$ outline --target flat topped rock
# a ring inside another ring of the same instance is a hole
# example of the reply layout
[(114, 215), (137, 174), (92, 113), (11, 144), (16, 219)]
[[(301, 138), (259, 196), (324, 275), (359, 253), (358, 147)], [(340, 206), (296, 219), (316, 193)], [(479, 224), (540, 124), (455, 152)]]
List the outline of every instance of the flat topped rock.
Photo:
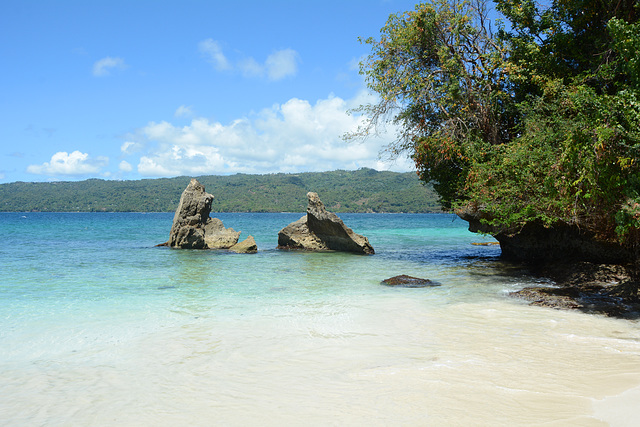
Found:
[(307, 214), (281, 230), (278, 235), (278, 249), (297, 249), (313, 251), (324, 251), (329, 250), (350, 252), (364, 254), (375, 254), (374, 250), (367, 238), (354, 232), (348, 227), (343, 222), (337, 215), (326, 210), (317, 193), (309, 192), (307, 195), (308, 201)]
[(428, 279), (419, 278), (406, 275), (399, 275), (383, 280), (381, 283), (388, 286), (401, 287), (413, 288), (430, 287), (435, 287), (442, 285), (438, 282), (432, 281)]

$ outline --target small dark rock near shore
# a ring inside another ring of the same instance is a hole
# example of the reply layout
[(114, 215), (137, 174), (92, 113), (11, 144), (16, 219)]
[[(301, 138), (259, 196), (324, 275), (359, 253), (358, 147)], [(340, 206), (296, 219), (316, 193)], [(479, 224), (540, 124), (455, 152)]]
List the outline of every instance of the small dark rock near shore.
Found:
[(383, 280), (381, 283), (388, 286), (399, 287), (415, 288), (430, 287), (435, 287), (442, 285), (438, 282), (432, 281), (428, 279), (419, 278), (406, 275), (399, 275)]

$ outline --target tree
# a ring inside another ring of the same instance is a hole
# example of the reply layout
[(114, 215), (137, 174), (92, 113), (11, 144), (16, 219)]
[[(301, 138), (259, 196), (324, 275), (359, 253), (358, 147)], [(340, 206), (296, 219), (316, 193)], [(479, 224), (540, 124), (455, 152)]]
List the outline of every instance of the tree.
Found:
[(421, 179), (433, 182), (444, 206), (450, 207), (452, 201), (465, 196), (462, 188), (470, 165), (482, 157), (489, 146), (503, 144), (512, 138), (512, 100), (502, 65), (507, 57), (503, 44), (492, 35), (485, 2), (481, 0), (463, 1), (436, 0), (433, 4), (419, 4), (415, 9), (400, 16), (392, 15), (382, 30), (380, 40), (369, 38), (364, 41), (371, 46), (372, 52), (361, 65), (361, 73), (365, 75), (368, 88), (380, 95), (378, 104), (362, 106), (358, 111), (368, 118), (364, 126), (347, 138), (365, 137), (387, 122), (392, 122), (399, 130), (397, 142), (388, 148), (393, 156), (407, 151), (415, 159)]
[(388, 121), (399, 127), (398, 141), (389, 148), (393, 153), (408, 152), (414, 160), (419, 174), (424, 181), (432, 181), (445, 207), (481, 211), (482, 221), (494, 230), (517, 230), (527, 224), (538, 223), (545, 227), (564, 225), (595, 234), (596, 238), (625, 243), (640, 230), (640, 29), (637, 0), (556, 0), (547, 8), (538, 7), (534, 0), (496, 0), (497, 8), (509, 22), (493, 33), (487, 15), (487, 4), (482, 0), (435, 0), (400, 16), (391, 15), (378, 40), (366, 39), (372, 52), (360, 66), (370, 89), (379, 95), (379, 102), (359, 109), (370, 119), (353, 137), (363, 137)]

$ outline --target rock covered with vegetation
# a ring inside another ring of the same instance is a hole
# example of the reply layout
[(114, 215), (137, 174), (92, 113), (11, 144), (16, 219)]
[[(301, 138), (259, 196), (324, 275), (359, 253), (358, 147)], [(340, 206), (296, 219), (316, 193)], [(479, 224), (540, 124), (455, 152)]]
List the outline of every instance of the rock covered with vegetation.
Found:
[(390, 147), (392, 153), (406, 152), (413, 158), (422, 179), (433, 184), (444, 207), (456, 211), (469, 222), (472, 231), (488, 232), (498, 239), (506, 256), (527, 261), (578, 260), (635, 264), (635, 272), (640, 265), (640, 81), (640, 6), (636, 0), (572, 0), (540, 4), (532, 0), (495, 0), (495, 8), (509, 23), (493, 31), (485, 0), (432, 0), (409, 12), (390, 16), (378, 39), (368, 39), (372, 52), (360, 66), (370, 89), (380, 95), (378, 103), (360, 107), (370, 121), (351, 137), (365, 137), (390, 119), (400, 130), (397, 142)]
[(278, 249), (298, 249), (316, 251), (334, 250), (364, 254), (374, 254), (374, 250), (367, 238), (354, 232), (344, 224), (342, 220), (335, 214), (327, 211), (317, 194), (311, 191), (307, 195), (308, 201), (307, 214), (281, 230), (278, 235)]

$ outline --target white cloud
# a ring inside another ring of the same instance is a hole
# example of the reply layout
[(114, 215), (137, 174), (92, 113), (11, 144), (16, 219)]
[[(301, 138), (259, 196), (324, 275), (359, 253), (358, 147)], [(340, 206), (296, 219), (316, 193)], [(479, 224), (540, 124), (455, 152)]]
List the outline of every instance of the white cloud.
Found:
[(192, 108), (189, 106), (182, 105), (175, 111), (174, 115), (175, 117), (179, 117), (192, 116), (193, 114)]
[(129, 162), (122, 160), (119, 165), (119, 170), (123, 172), (131, 172), (133, 169), (133, 167)]
[(224, 54), (222, 48), (218, 42), (210, 38), (200, 42), (198, 46), (199, 50), (207, 59), (218, 70), (227, 70), (232, 68), (231, 65)]
[(295, 50), (289, 49), (285, 49), (276, 52), (268, 56), (265, 63), (268, 78), (273, 81), (280, 80), (286, 77), (293, 76), (297, 73), (297, 63), (299, 59), (299, 55)]
[[(189, 125), (180, 127), (167, 122), (152, 122), (138, 131), (136, 137), (148, 147), (139, 161), (138, 172), (145, 176), (162, 176), (242, 173), (256, 173), (318, 171), (367, 167), (382, 169), (389, 168), (380, 162), (378, 155), (382, 147), (390, 142), (393, 135), (384, 138), (372, 137), (361, 143), (355, 142), (347, 143), (340, 138), (344, 133), (356, 130), (363, 118), (346, 114), (347, 110), (371, 99), (364, 92), (352, 100), (346, 101), (338, 97), (331, 96), (312, 104), (308, 101), (294, 98), (281, 105), (275, 105), (248, 118), (240, 118), (226, 125), (203, 118), (193, 119)], [(393, 168), (399, 170), (411, 170), (411, 163), (402, 161)]]
[(292, 49), (284, 49), (276, 51), (267, 57), (264, 63), (260, 63), (252, 57), (246, 57), (233, 62), (226, 57), (219, 42), (209, 38), (198, 43), (198, 49), (213, 66), (220, 71), (227, 71), (232, 70), (239, 71), (244, 77), (265, 77), (272, 81), (277, 81), (292, 76), (296, 75), (300, 58), (298, 53)]
[(253, 58), (249, 57), (242, 60), (238, 62), (238, 68), (242, 71), (243, 76), (248, 77), (259, 77), (263, 75), (265, 71), (264, 67), (260, 64)]
[(99, 77), (106, 76), (110, 75), (112, 69), (124, 70), (127, 66), (122, 58), (115, 57), (105, 57), (95, 62), (93, 68), (93, 75)]
[(63, 152), (58, 152), (54, 154), (49, 162), (45, 162), (41, 165), (31, 165), (27, 167), (27, 172), (36, 174), (49, 175), (80, 175), (97, 173), (108, 164), (108, 158), (104, 157), (98, 157), (94, 159), (90, 158), (88, 154), (76, 150), (71, 153)]
[(129, 141), (127, 141), (122, 144), (120, 148), (121, 152), (125, 155), (129, 155), (142, 150), (144, 148), (142, 144), (135, 142)]

